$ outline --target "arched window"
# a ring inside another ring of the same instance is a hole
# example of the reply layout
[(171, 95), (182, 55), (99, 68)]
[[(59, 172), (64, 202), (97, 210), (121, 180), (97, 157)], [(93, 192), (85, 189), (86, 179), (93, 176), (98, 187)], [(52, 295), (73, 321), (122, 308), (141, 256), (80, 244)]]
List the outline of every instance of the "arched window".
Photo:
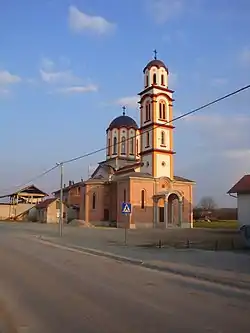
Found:
[(132, 156), (134, 153), (134, 138), (132, 138), (134, 137), (130, 138), (129, 146), (130, 148), (129, 147), (129, 152)]
[(117, 154), (117, 139), (118, 138), (114, 137), (113, 142), (113, 154)]
[(147, 73), (146, 78), (145, 87), (148, 87), (149, 83), (149, 77)]
[(165, 85), (164, 75), (162, 73), (161, 78), (161, 85)]
[(122, 155), (126, 155), (126, 139), (123, 135), (121, 142), (122, 140), (121, 145), (121, 153)]
[(150, 140), (149, 136), (149, 132), (146, 132), (146, 147), (149, 147), (149, 138)]
[(109, 137), (108, 142), (108, 155), (111, 155), (111, 141)]
[(145, 207), (145, 190), (142, 190), (141, 193), (141, 209), (144, 209)]
[(165, 133), (163, 130), (161, 133), (161, 145), (164, 146), (165, 146)]
[(156, 74), (155, 72), (153, 75), (153, 84), (156, 84), (157, 83)]
[(96, 207), (96, 195), (97, 194), (93, 193), (92, 200), (92, 209), (95, 209)]
[(146, 105), (146, 112), (145, 121), (149, 121), (151, 118), (151, 106), (150, 102), (147, 102)]
[(159, 106), (159, 119), (162, 119), (162, 104), (160, 101)]
[(162, 119), (166, 120), (166, 104), (164, 101), (162, 104), (162, 108), (163, 118)]
[(159, 104), (159, 118), (165, 120), (166, 120), (166, 105), (165, 101), (161, 101)]
[(123, 202), (126, 202), (126, 189), (124, 189), (123, 196)]

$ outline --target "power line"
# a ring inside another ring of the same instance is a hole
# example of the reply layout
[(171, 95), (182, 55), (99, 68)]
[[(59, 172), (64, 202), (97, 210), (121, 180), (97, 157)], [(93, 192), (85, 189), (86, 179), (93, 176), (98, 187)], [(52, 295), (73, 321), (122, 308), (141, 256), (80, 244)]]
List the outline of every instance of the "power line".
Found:
[[(195, 113), (207, 107), (217, 103), (221, 101), (239, 93), (250, 88), (250, 84), (248, 85), (243, 87), (230, 93), (223, 96), (203, 105), (186, 113), (175, 118), (170, 121), (167, 121), (163, 123), (155, 125), (150, 129), (147, 132), (153, 131), (154, 129), (159, 127), (163, 124), (167, 125), (177, 120), (178, 120)], [(111, 146), (101, 148), (85, 154), (76, 157), (71, 159), (65, 160), (60, 163), (58, 163), (49, 169), (40, 174), (28, 181), (23, 183), (16, 186), (10, 187), (13, 188), (21, 188), (33, 182), (49, 173), (60, 166), (62, 164), (67, 164), (87, 157), (106, 150), (107, 148), (111, 148), (115, 145), (109, 145)], [(142, 133), (140, 133), (132, 137), (133, 139), (142, 135)], [(131, 137), (127, 138), (124, 142), (131, 140)], [(0, 191), (5, 191), (9, 190), (10, 188), (6, 189)], [(121, 141), (116, 143), (118, 144), (117, 145), (122, 143)]]
[[(250, 84), (248, 85), (243, 87), (230, 93), (223, 96), (205, 104), (197, 108), (175, 118), (170, 121), (167, 121), (163, 123), (154, 125), (152, 128), (146, 132), (150, 132), (159, 127), (163, 124), (167, 125), (175, 121), (195, 113), (207, 107), (217, 103), (221, 101), (239, 93), (250, 88)], [(101, 152), (105, 150), (113, 147), (114, 145), (113, 144), (109, 146), (101, 148), (85, 154), (76, 157), (68, 160), (63, 161), (64, 164), (70, 163), (86, 157), (88, 157), (97, 153)], [(140, 133), (132, 137), (128, 138), (123, 141), (120, 141), (116, 143), (118, 145), (124, 142), (131, 140), (132, 138), (136, 138), (142, 135), (142, 133)]]
[[(11, 190), (12, 189), (16, 189), (21, 188), (39, 179), (40, 178), (41, 178), (55, 169), (58, 168), (59, 164), (56, 165), (46, 170), (40, 174), (31, 179), (30, 180), (20, 184), (19, 185), (10, 187), (6, 189), (1, 190), (2, 192), (6, 192)], [(2, 197), (4, 196), (0, 196), (0, 198)]]

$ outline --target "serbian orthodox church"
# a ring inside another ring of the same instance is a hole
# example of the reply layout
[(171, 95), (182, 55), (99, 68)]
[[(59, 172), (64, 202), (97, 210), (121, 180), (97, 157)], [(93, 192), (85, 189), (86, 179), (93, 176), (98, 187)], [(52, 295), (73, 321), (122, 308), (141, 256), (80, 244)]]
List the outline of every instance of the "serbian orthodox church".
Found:
[[(173, 139), (174, 127), (172, 123), (173, 117), (173, 92), (168, 86), (168, 80), (169, 72), (167, 66), (155, 56), (153, 60), (148, 63), (143, 70), (143, 90), (139, 92), (140, 118), (140, 124), (126, 114), (123, 108), (123, 114), (111, 121), (106, 131), (106, 159), (100, 163), (90, 178), (84, 182), (81, 192), (80, 218), (93, 224), (112, 222), (116, 222), (118, 227), (136, 228), (171, 227), (189, 228), (193, 226), (192, 206), (193, 200), (193, 187), (195, 182), (174, 174), (174, 160), (175, 152), (173, 146)], [(131, 213), (126, 215), (122, 213), (123, 202), (131, 204)]]

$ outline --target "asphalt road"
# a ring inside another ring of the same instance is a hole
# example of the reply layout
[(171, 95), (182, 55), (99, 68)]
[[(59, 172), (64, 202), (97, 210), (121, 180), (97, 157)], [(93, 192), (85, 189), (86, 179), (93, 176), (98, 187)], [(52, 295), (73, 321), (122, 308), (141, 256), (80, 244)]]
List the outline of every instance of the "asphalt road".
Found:
[(0, 332), (42, 333), (59, 332), (100, 333), (167, 332), (171, 333), (188, 332), (228, 332), (249, 332), (250, 295), (236, 290), (173, 275), (153, 271), (108, 259), (54, 247), (40, 243), (29, 235), (25, 236), (15, 231), (8, 232), (0, 231)]

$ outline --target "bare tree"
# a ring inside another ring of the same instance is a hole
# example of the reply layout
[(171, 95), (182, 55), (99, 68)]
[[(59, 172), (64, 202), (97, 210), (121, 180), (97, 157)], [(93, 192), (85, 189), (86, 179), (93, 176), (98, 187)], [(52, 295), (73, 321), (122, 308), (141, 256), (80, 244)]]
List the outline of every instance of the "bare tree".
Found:
[(205, 211), (209, 212), (213, 212), (217, 207), (217, 205), (214, 199), (213, 198), (209, 196), (204, 196), (206, 197), (203, 197), (200, 201), (198, 205), (199, 208)]

